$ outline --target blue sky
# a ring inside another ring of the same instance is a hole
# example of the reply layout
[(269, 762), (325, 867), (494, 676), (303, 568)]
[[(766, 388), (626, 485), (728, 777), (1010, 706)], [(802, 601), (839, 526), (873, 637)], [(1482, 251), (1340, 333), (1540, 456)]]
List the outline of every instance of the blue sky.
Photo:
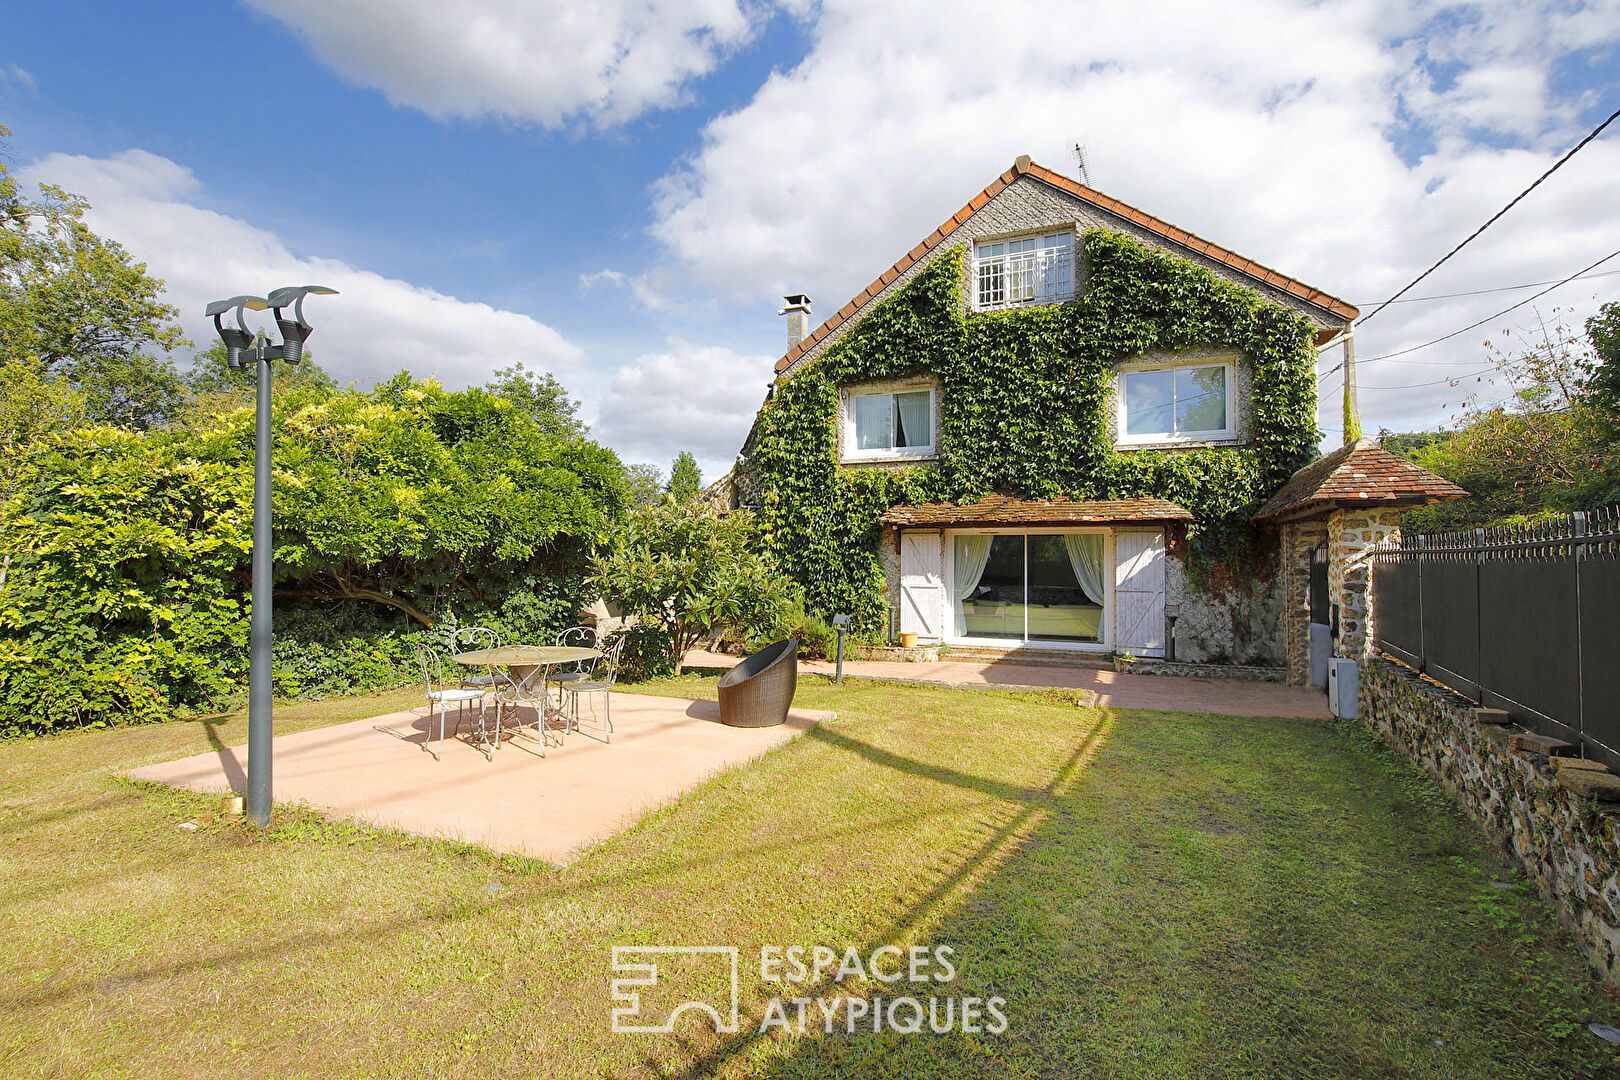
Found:
[[(1354, 302), (1376, 301), (1448, 249), (1620, 103), (1620, 5), (1596, 4), (1307, 4), (1258, 0), (1218, 13), (1178, 0), (1115, 5), (695, 1), (550, 5), (511, 0), (266, 0), (138, 5), (65, 1), (19, 11), (0, 45), (0, 115), (26, 179), (57, 182), (91, 196), (94, 225), (149, 262), (204, 343), (196, 309), (208, 298), (309, 279), (344, 289), (321, 307), (314, 349), (335, 375), (364, 383), (404, 366), (462, 386), (517, 358), (553, 370), (579, 398), (598, 435), (629, 459), (665, 465), (680, 448), (696, 449), (709, 475), (728, 465), (783, 344), (779, 294), (805, 289), (827, 315), (1021, 154), (1071, 172), (1070, 144), (1086, 142), (1096, 187)], [(1451, 293), (1560, 278), (1620, 246), (1620, 132), (1595, 144), (1417, 294)], [(1488, 400), (1506, 390), (1480, 377), (1453, 387), (1444, 378), (1483, 369), (1482, 332), (1363, 371), (1367, 426), (1432, 427), (1454, 415), (1469, 389)], [(1358, 333), (1358, 354), (1368, 358), (1439, 336), (1530, 294), (1523, 291), (1394, 307)], [(1575, 320), (1620, 294), (1620, 275), (1577, 282), (1537, 303)], [(1325, 400), (1321, 425), (1336, 438), (1337, 400)], [(1522, 331), (1536, 320), (1527, 309), (1500, 322)]]

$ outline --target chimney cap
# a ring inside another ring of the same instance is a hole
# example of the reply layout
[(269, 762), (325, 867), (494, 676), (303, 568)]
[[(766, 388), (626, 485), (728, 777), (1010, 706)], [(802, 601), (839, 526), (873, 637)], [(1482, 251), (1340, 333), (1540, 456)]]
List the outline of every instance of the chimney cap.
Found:
[(810, 297), (805, 294), (791, 294), (784, 296), (786, 306), (778, 314), (785, 314), (790, 311), (799, 310), (809, 312), (812, 302)]

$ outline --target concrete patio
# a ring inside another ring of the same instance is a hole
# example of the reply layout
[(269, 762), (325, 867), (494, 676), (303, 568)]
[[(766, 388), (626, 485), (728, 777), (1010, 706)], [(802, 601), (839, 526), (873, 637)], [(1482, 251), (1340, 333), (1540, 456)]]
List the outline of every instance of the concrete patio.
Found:
[[(274, 797), (277, 802), (302, 801), (333, 814), (424, 835), (475, 843), (499, 852), (521, 854), (562, 865), (585, 847), (616, 834), (710, 776), (790, 741), (833, 713), (794, 709), (784, 725), (753, 730), (721, 725), (716, 703), (615, 693), (612, 700), (614, 731), (611, 744), (592, 739), (590, 731), (569, 733), (565, 746), (550, 746), (542, 759), (532, 725), (516, 738), (506, 739), (492, 761), (470, 741), (446, 739), (442, 762), (423, 751), (428, 721), (425, 707), (278, 737), (274, 742)], [(246, 746), (236, 746), (132, 771), (135, 778), (221, 794), (245, 789)]]

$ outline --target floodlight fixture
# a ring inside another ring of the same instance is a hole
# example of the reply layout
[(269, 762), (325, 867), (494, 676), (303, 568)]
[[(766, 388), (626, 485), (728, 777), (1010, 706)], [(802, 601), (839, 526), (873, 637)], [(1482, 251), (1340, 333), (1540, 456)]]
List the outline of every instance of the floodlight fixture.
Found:
[[(228, 299), (214, 301), (207, 306), (204, 314), (213, 318), (216, 330), (225, 346), (228, 366), (234, 370), (241, 370), (245, 365), (242, 354), (254, 341), (255, 333), (249, 330), (245, 322), (245, 309), (264, 310), (270, 306), (264, 298), (248, 295), (241, 295)], [(222, 318), (233, 309), (236, 314), (237, 326), (230, 327), (223, 324)]]
[[(322, 295), (337, 295), (337, 290), (316, 284), (296, 287), (284, 287), (271, 292), (267, 299), (268, 306), (274, 309), (274, 316), (283, 338), (280, 357), (293, 365), (301, 362), (305, 342), (314, 329), (303, 317), (302, 306), (305, 297), (311, 294)], [(282, 313), (290, 305), (293, 309), (293, 317), (289, 318)]]

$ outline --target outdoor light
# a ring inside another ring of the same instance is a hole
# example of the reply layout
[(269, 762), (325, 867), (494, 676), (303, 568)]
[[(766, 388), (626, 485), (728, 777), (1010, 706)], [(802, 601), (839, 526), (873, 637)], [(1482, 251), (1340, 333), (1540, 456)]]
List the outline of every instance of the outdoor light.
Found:
[[(249, 740), (247, 815), (256, 825), (265, 826), (270, 820), (272, 799), (272, 707), (271, 632), (273, 605), (271, 484), (271, 361), (279, 357), (295, 365), (302, 360), (306, 341), (313, 329), (303, 316), (302, 301), (309, 294), (335, 295), (335, 290), (322, 286), (281, 287), (265, 297), (242, 295), (209, 303), (205, 310), (225, 346), (227, 363), (232, 370), (242, 370), (252, 361), (256, 376), (256, 403), (250, 647)], [(245, 321), (245, 310), (272, 310), (283, 338), (282, 345), (270, 345), (262, 332), (250, 331)], [(224, 316), (234, 310), (236, 326), (225, 325)], [(293, 310), (291, 319), (282, 314), (289, 305)]]
[(1179, 604), (1173, 603), (1167, 603), (1164, 608), (1168, 626), (1167, 633), (1166, 660), (1170, 662), (1175, 662), (1175, 645), (1174, 628), (1180, 613)]
[[(216, 329), (226, 348), (228, 366), (234, 370), (240, 370), (245, 366), (242, 354), (254, 340), (255, 336), (245, 325), (245, 309), (264, 310), (269, 306), (264, 298), (243, 295), (210, 303), (204, 314), (213, 317)], [(234, 309), (238, 323), (236, 327), (227, 327), (222, 322), (223, 315)]]
[(832, 623), (836, 630), (837, 636), (836, 655), (835, 684), (841, 684), (844, 646), (845, 636), (850, 619), (849, 614), (838, 614), (833, 616)]
[[(283, 338), (281, 357), (289, 363), (298, 364), (302, 361), (304, 343), (313, 329), (304, 319), (302, 309), (303, 300), (308, 294), (335, 295), (337, 291), (317, 284), (298, 287), (285, 287), (270, 293), (267, 299), (268, 306), (274, 309), (274, 316)], [(283, 309), (290, 305), (294, 308), (291, 320), (283, 315)]]

